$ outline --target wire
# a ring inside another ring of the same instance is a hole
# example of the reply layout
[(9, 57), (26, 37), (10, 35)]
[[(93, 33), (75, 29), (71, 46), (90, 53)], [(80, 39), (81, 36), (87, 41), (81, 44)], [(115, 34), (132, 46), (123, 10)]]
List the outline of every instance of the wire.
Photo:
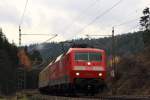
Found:
[(27, 8), (28, 0), (26, 0), (26, 3), (23, 11), (19, 25), (20, 27), (23, 22), (24, 17), (26, 9)]
[(114, 26), (114, 27), (117, 26), (117, 27), (120, 26), (131, 23), (139, 19), (141, 17), (136, 18), (131, 20), (129, 20), (124, 22)]
[(85, 26), (78, 32), (77, 31), (78, 34), (77, 35), (81, 32), (86, 28), (92, 24), (97, 20), (102, 17), (109, 12), (114, 8), (120, 4), (123, 0), (120, 0), (111, 7), (106, 10), (102, 13), (96, 17), (95, 16), (95, 20), (94, 18), (90, 23)]
[(48, 36), (50, 34), (20, 34), (23, 35), (39, 35)]
[(118, 34), (129, 33), (133, 31), (135, 32), (137, 29), (137, 32), (139, 28), (140, 30), (140, 26), (141, 25), (137, 24), (134, 26), (126, 29), (130, 31), (123, 32), (125, 31), (118, 32), (120, 33)]
[(129, 29), (127, 30), (134, 30), (138, 28), (139, 30), (140, 26), (138, 23), (136, 26), (132, 27)]
[(48, 42), (49, 41), (59, 35), (55, 34), (54, 35), (54, 36), (50, 38), (43, 42), (44, 43)]
[[(72, 22), (66, 27), (66, 30), (70, 30), (71, 26), (73, 26), (74, 23), (76, 23), (76, 20), (79, 19), (83, 14), (85, 12), (96, 4), (98, 0), (95, 0), (95, 2), (91, 4), (80, 13), (82, 13), (73, 19)], [(99, 0), (100, 1), (100, 0)], [(82, 15), (81, 14), (82, 14)]]

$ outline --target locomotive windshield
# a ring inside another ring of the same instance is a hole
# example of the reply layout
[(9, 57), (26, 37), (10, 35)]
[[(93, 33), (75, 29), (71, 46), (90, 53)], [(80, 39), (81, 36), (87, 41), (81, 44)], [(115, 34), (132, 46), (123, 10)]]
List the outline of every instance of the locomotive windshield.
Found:
[(102, 60), (102, 57), (100, 53), (96, 53), (88, 52), (84, 53), (86, 52), (82, 53), (84, 52), (80, 53), (75, 53), (75, 60), (78, 61), (94, 61), (98, 62)]

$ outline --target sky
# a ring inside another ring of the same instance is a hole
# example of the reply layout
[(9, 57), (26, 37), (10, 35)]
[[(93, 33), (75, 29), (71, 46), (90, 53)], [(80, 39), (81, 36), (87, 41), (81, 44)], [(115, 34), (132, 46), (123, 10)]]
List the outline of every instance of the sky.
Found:
[[(94, 35), (111, 35), (112, 28), (114, 25), (115, 30), (115, 34), (123, 34), (129, 32), (133, 32), (138, 30), (140, 26), (139, 25), (139, 19), (142, 15), (142, 10), (146, 7), (150, 7), (150, 0), (28, 0), (28, 2), (25, 10), (24, 17), (22, 17), (25, 6), (27, 0), (0, 0), (0, 27), (2, 28), (3, 32), (12, 44), (12, 40), (17, 45), (18, 45), (19, 31), (18, 27), (21, 26), (21, 30), (22, 34), (49, 34), (47, 35), (43, 35), (39, 36), (35, 35), (23, 35), (22, 38), (22, 45), (26, 45), (36, 43), (41, 43), (54, 36), (52, 35), (57, 34), (57, 37), (54, 38), (47, 42), (57, 41), (56, 42), (68, 40), (81, 38), (85, 38), (87, 34), (90, 35), (91, 38), (95, 38)], [(96, 36), (99, 37), (101, 36)]]

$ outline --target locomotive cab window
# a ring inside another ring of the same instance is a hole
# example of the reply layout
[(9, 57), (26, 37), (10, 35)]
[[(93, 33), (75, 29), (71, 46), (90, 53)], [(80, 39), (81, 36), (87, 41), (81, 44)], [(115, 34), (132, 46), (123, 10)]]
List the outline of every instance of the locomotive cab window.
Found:
[(78, 53), (75, 53), (75, 61), (93, 61), (100, 62), (102, 59), (102, 55), (99, 53), (90, 52), (82, 53), (84, 52), (80, 53), (82, 52)]

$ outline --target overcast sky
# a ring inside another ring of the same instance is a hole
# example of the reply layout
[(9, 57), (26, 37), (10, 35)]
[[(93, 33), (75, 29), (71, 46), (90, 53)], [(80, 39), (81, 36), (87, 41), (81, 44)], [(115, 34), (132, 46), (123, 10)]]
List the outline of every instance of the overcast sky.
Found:
[[(23, 36), (22, 39), (22, 43), (23, 45), (33, 43), (41, 43), (51, 37), (52, 37), (52, 34), (58, 34), (57, 38), (56, 38), (51, 41), (61, 41), (79, 38), (81, 37), (85, 37), (86, 34), (93, 35), (107, 35), (111, 34), (112, 25), (113, 26), (115, 26), (115, 35), (116, 34), (123, 34), (123, 33), (136, 31), (138, 29), (138, 19), (142, 14), (142, 10), (146, 7), (150, 7), (150, 0), (123, 0), (116, 6), (112, 9), (108, 11), (110, 12), (105, 13), (106, 11), (118, 2), (121, 0), (28, 0), (28, 4), (25, 13), (23, 21), (21, 24), (22, 33), (25, 34), (51, 34), (48, 36)], [(2, 27), (3, 31), (9, 40), (12, 43), (12, 39), (18, 46), (18, 28), (24, 8), (26, 1), (27, 0), (0, 0), (0, 27)], [(116, 26), (120, 24), (128, 21), (131, 22), (120, 26)], [(97, 18), (97, 20), (93, 19)], [(100, 16), (100, 18), (97, 17)]]

